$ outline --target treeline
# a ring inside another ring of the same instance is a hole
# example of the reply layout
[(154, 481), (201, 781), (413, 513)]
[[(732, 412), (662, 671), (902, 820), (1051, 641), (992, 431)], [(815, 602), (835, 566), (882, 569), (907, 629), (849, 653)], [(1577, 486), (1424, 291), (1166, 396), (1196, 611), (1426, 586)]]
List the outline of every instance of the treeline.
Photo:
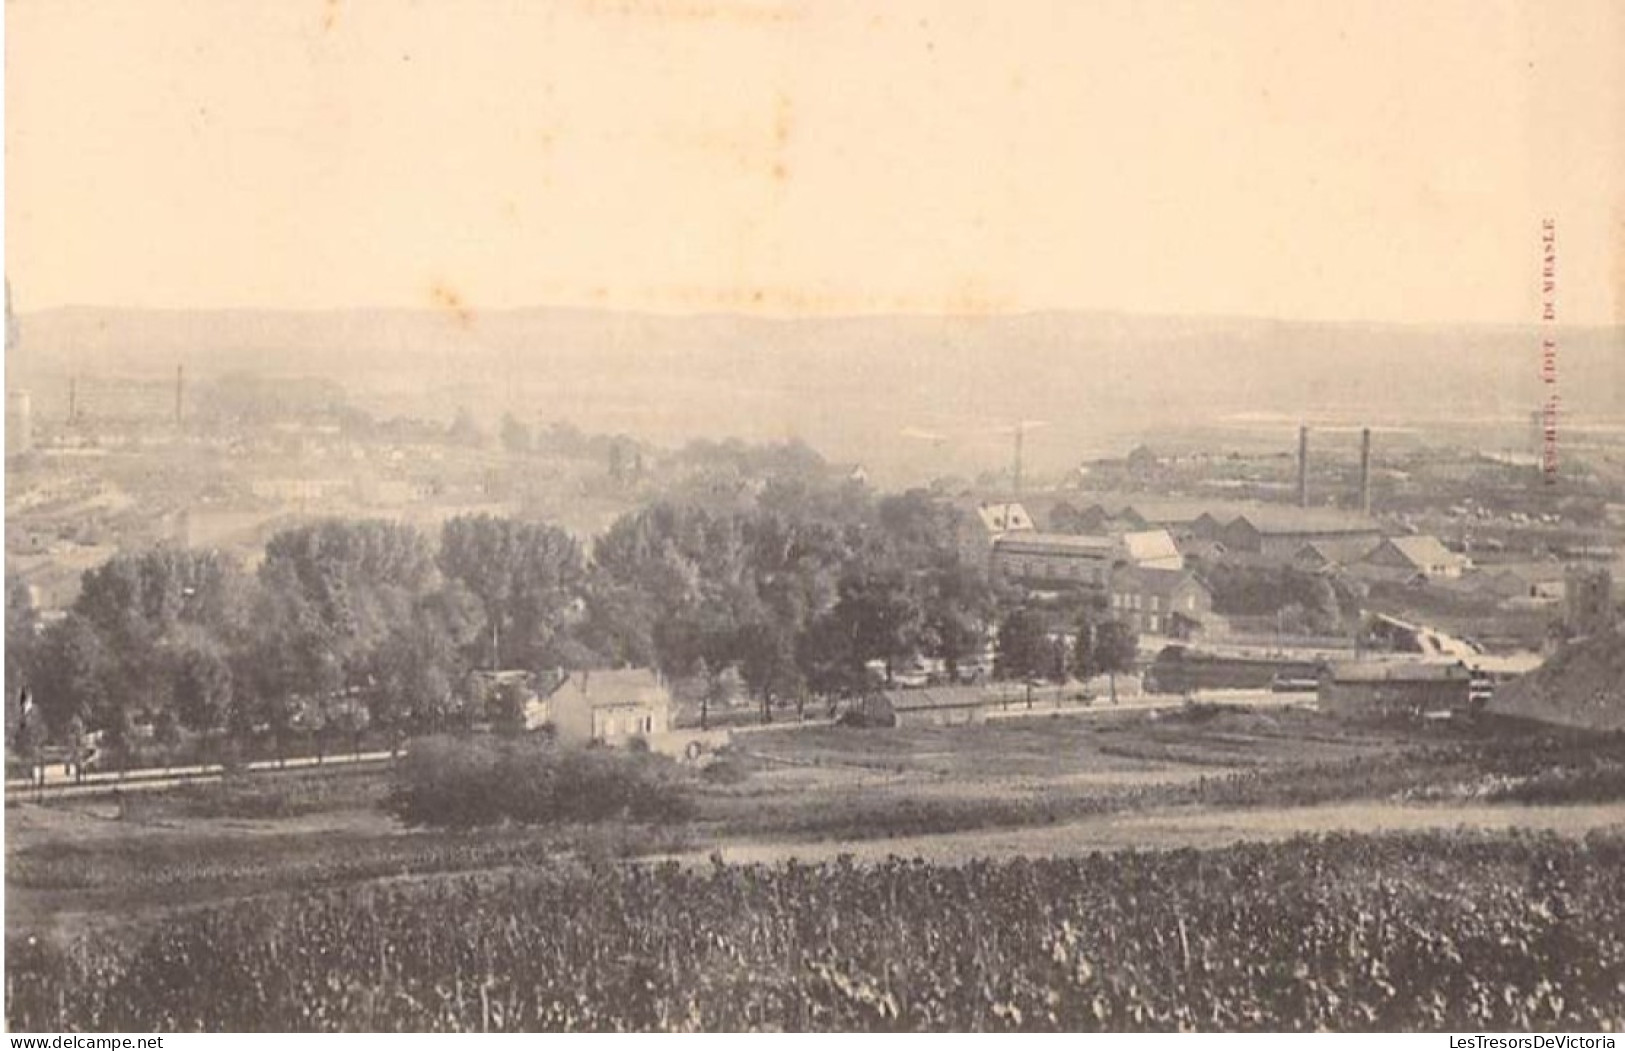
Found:
[(77, 740), (93, 732), (114, 752), (138, 739), (267, 742), (280, 754), (301, 739), (323, 750), (361, 739), (435, 732), (482, 718), (467, 685), (471, 669), (565, 669), (646, 665), (693, 686), (703, 711), (738, 689), (759, 701), (764, 720), (779, 707), (859, 695), (921, 656), (939, 660), (953, 679), (967, 658), (980, 658), (1002, 623), (999, 670), (1015, 678), (1054, 673), (1053, 648), (1071, 633), (1071, 612), (1026, 609), (1019, 595), (1001, 592), (978, 559), (961, 557), (959, 510), (920, 492), (876, 498), (860, 487), (771, 483), (746, 511), (662, 503), (625, 515), (597, 540), (590, 555), (570, 535), (549, 525), (481, 515), (450, 519), (434, 536), (397, 522), (327, 520), (286, 530), (271, 538), (253, 572), (215, 551), (163, 548), (121, 555), (84, 575), (80, 595), (65, 616), (40, 630), (22, 585), (7, 581), (8, 681), (25, 683), (34, 707), (20, 728), (16, 686), (6, 708), (20, 744)]

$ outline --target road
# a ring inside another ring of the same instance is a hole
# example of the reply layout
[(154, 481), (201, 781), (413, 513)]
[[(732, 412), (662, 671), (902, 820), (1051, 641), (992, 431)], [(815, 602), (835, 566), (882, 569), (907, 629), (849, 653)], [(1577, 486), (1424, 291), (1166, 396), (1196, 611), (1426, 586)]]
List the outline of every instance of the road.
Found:
[[(15, 798), (24, 794), (55, 799), (107, 794), (114, 791), (140, 791), (170, 788), (189, 783), (206, 783), (222, 780), (226, 769), (219, 764), (150, 768), (118, 772), (92, 772), (77, 780), (64, 770), (62, 764), (50, 764), (43, 785), (21, 778), (6, 781), (6, 793)], [(283, 761), (266, 760), (247, 763), (240, 769), (253, 773), (272, 773), (314, 769), (340, 768), (391, 761), (394, 755), (386, 750), (356, 754), (348, 753), (323, 757), (300, 757)]]
[[(1106, 697), (1099, 697), (1087, 705), (1075, 703), (1056, 704), (1053, 699), (1041, 700), (1035, 698), (1030, 709), (1023, 700), (1011, 700), (1006, 707), (990, 707), (986, 712), (988, 720), (1056, 715), (1100, 716), (1129, 711), (1152, 711), (1181, 709), (1186, 705), (1187, 699), (1179, 695), (1165, 694), (1142, 694), (1134, 696), (1123, 695), (1115, 705)], [(1192, 694), (1191, 700), (1198, 703), (1251, 708), (1315, 708), (1317, 701), (1314, 693), (1279, 693), (1266, 690), (1212, 690)]]
[[(104, 795), (114, 792), (148, 791), (222, 780), (226, 772), (221, 764), (150, 768), (118, 772), (92, 772), (77, 780), (59, 763), (47, 767), (43, 785), (22, 778), (6, 781), (7, 796), (60, 799)], [(1187, 699), (1177, 695), (1147, 694), (1134, 696), (1122, 695), (1116, 705), (1103, 696), (1086, 705), (1073, 702), (1059, 704), (1052, 698), (1035, 697), (1030, 708), (1020, 695), (1012, 695), (1005, 706), (989, 705), (985, 713), (988, 721), (1049, 716), (1102, 716), (1124, 712), (1182, 709)], [(243, 772), (269, 774), (385, 763), (395, 758), (388, 750), (371, 752), (250, 762), (240, 768)], [(1192, 696), (1197, 702), (1258, 708), (1314, 707), (1314, 694), (1246, 690), (1205, 691)], [(802, 729), (833, 725), (833, 720), (819, 719), (729, 728), (732, 733), (745, 735), (766, 730)]]

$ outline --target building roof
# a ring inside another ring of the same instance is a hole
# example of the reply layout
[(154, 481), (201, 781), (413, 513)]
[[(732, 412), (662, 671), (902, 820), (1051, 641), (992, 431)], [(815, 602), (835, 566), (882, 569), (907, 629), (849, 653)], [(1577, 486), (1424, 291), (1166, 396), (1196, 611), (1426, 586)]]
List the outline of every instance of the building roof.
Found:
[(1311, 560), (1323, 565), (1339, 566), (1354, 563), (1369, 555), (1377, 544), (1371, 537), (1335, 537), (1307, 541), (1293, 556), (1301, 560)]
[(1412, 565), (1418, 568), (1442, 565), (1464, 566), (1467, 561), (1463, 556), (1448, 549), (1435, 537), (1430, 535), (1393, 536), (1376, 550), (1393, 549)]
[(1376, 521), (1366, 516), (1329, 508), (1301, 508), (1284, 505), (1261, 505), (1237, 516), (1230, 524), (1244, 520), (1262, 535), (1340, 535), (1361, 534), (1380, 535), (1381, 529)]
[(1193, 522), (1206, 512), (1224, 520), (1245, 509), (1245, 504), (1229, 508), (1210, 500), (1163, 497), (1145, 494), (1100, 492), (1094, 493), (1080, 492), (1073, 497), (1072, 503), (1083, 511), (1096, 506), (1109, 517), (1122, 518), (1134, 515), (1149, 524), (1166, 525), (1181, 525)]
[(1559, 561), (1554, 560), (1546, 561), (1542, 560), (1491, 564), (1480, 567), (1485, 575), (1508, 575), (1528, 584), (1554, 583), (1565, 581), (1568, 568)]
[(1329, 666), (1328, 673), (1333, 683), (1390, 682), (1438, 682), (1465, 681), (1471, 678), (1470, 670), (1461, 663), (1372, 661), (1334, 663)]
[(999, 703), (1000, 699), (991, 695), (981, 686), (950, 686), (918, 689), (895, 689), (886, 691), (884, 695), (893, 710), (899, 712), (980, 707)]
[(1210, 559), (1225, 554), (1226, 550), (1225, 545), (1220, 541), (1196, 537), (1187, 537), (1176, 542), (1178, 548), (1184, 556), (1203, 559)]
[(1035, 528), (1031, 517), (1023, 504), (1015, 501), (999, 501), (979, 504), (976, 511), (983, 524), (990, 532), (1001, 533), (1012, 531), (1030, 531)]
[(1172, 536), (1164, 528), (1143, 531), (1131, 532), (1122, 534), (1122, 542), (1130, 560), (1139, 563), (1169, 560), (1181, 565), (1183, 558)]
[(588, 704), (594, 708), (634, 705), (662, 705), (670, 703), (670, 693), (653, 670), (642, 668), (623, 669), (582, 671), (574, 672), (560, 690), (565, 693), (585, 694)]
[(1120, 549), (1118, 543), (1109, 537), (1051, 533), (1023, 532), (1017, 535), (1007, 534), (996, 538), (994, 545), (996, 550), (1015, 553), (1043, 554), (1048, 553), (1071, 553), (1095, 555), (1109, 555)]
[(1113, 575), (1111, 588), (1115, 591), (1129, 591), (1162, 597), (1170, 597), (1189, 584), (1205, 590), (1205, 585), (1189, 571), (1135, 566), (1120, 567)]

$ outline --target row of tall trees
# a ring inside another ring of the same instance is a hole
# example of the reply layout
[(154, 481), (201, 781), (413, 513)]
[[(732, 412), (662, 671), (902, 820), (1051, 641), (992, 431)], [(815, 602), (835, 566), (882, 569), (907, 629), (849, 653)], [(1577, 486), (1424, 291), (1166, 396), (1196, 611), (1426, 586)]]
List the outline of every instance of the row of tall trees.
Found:
[[(586, 577), (585, 556), (570, 536), (549, 526), (479, 515), (447, 522), (436, 545), (414, 527), (386, 521), (324, 521), (278, 533), (269, 541), (256, 574), (216, 551), (163, 548), (118, 556), (84, 575), (79, 596), (64, 618), (37, 632), (23, 587), (7, 583), (8, 681), (25, 683), (36, 715), (53, 738), (69, 739), (96, 730), (114, 747), (132, 741), (137, 723), (146, 722), (158, 737), (271, 734), (282, 745), (292, 736), (313, 735), (318, 741), (359, 736), (370, 727), (393, 733), (442, 725), (459, 715), (459, 686), (471, 667), (560, 665), (573, 659), (568, 628)], [(13, 702), (7, 716), (18, 721), (22, 710)]]
[[(1036, 616), (989, 580), (980, 564), (960, 558), (958, 510), (921, 492), (874, 499), (859, 487), (771, 483), (747, 510), (663, 502), (624, 516), (596, 541), (590, 557), (571, 536), (549, 525), (481, 515), (450, 519), (433, 539), (411, 525), (382, 521), (320, 521), (271, 537), (253, 574), (218, 552), (167, 548), (119, 556), (84, 575), (80, 596), (65, 616), (39, 631), (24, 588), (7, 582), (7, 680), (27, 683), (46, 727), (57, 740), (94, 730), (112, 745), (129, 742), (143, 723), (162, 739), (272, 736), (280, 747), (303, 734), (325, 741), (434, 729), (470, 716), (463, 686), (472, 668), (565, 669), (637, 665), (698, 684), (703, 716), (730, 689), (741, 687), (760, 703), (764, 721), (780, 706), (858, 695), (920, 655), (939, 659), (951, 673), (982, 650), (998, 624), (1001, 674), (1023, 677), (1107, 668), (1081, 650), (1054, 656), (1054, 615)], [(1110, 637), (1110, 623), (1074, 636)]]

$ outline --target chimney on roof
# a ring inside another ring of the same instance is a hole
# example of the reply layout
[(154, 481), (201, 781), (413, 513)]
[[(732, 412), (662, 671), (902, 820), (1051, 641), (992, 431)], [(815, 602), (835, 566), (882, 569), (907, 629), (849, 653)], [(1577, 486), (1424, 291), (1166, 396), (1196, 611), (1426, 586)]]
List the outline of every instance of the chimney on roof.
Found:
[(1359, 477), (1359, 505), (1362, 514), (1369, 516), (1371, 512), (1371, 429), (1367, 427), (1361, 430), (1361, 443)]
[(1308, 467), (1308, 440), (1309, 430), (1307, 426), (1300, 426), (1298, 440), (1298, 503), (1300, 507), (1309, 507)]

